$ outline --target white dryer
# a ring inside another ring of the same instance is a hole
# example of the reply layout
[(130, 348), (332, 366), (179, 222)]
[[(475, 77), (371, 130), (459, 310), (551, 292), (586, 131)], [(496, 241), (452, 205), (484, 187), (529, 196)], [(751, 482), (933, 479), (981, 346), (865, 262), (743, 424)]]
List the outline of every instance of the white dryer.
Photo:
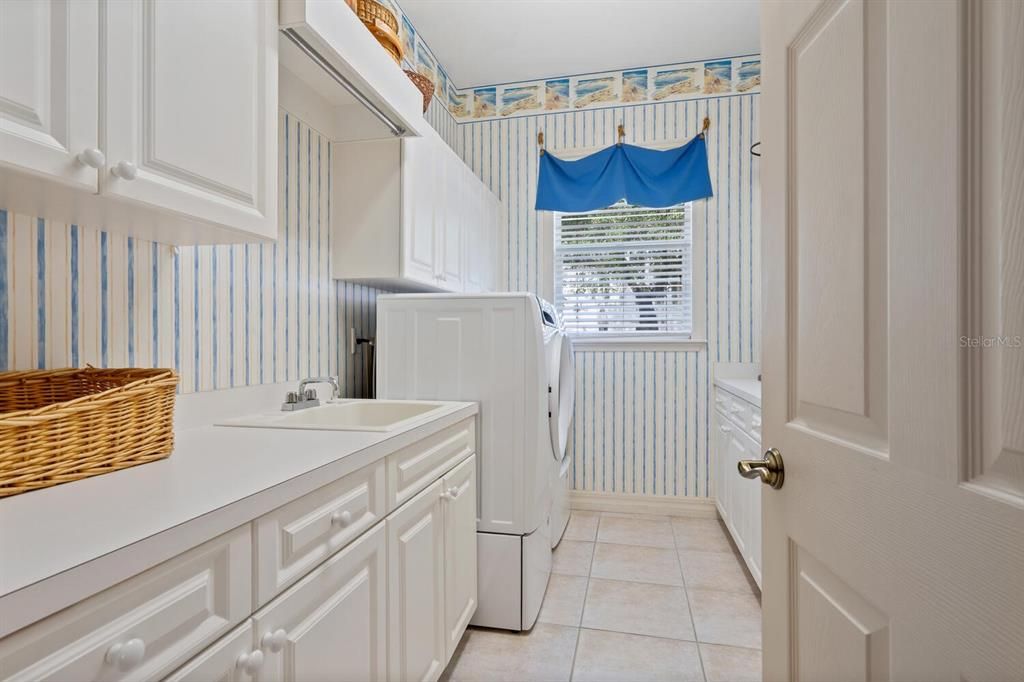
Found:
[(550, 303), (541, 300), (542, 319), (545, 326), (544, 331), (548, 378), (548, 412), (550, 439), (552, 455), (552, 502), (550, 520), (552, 549), (559, 544), (569, 520), (570, 511), (568, 494), (571, 457), (567, 447), (574, 416), (575, 402), (575, 380), (574, 357), (571, 339), (565, 333), (556, 310)]
[(378, 397), (393, 399), (439, 399), (473, 401), (480, 403), (478, 438), (478, 608), (471, 622), (478, 626), (527, 631), (535, 624), (551, 571), (551, 497), (553, 460), (549, 417), (549, 365), (544, 341), (546, 325), (537, 296), (527, 293), (493, 294), (407, 294), (378, 296), (376, 381)]

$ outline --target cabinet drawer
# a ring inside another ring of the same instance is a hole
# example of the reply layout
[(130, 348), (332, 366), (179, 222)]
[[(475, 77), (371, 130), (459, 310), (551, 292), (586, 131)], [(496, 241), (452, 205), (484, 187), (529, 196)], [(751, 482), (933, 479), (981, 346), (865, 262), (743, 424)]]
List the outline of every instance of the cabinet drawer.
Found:
[[(756, 428), (758, 432), (757, 439), (759, 439), (760, 421), (760, 410), (749, 402), (732, 395), (718, 387), (715, 392), (715, 407), (728, 417), (742, 431), (750, 435), (752, 430)], [(756, 413), (757, 419), (753, 419)]]
[(170, 672), (247, 617), (251, 611), (251, 547), (250, 530), (248, 524), (212, 540), (0, 641), (0, 680), (92, 680), (97, 681), (157, 679)]
[(405, 448), (387, 457), (388, 512), (394, 510), (439, 478), (456, 464), (474, 452), (476, 443), (475, 420), (471, 418), (455, 424), (431, 436)]
[(385, 515), (385, 462), (381, 460), (279, 508), (255, 521), (257, 602), (262, 605), (356, 538)]

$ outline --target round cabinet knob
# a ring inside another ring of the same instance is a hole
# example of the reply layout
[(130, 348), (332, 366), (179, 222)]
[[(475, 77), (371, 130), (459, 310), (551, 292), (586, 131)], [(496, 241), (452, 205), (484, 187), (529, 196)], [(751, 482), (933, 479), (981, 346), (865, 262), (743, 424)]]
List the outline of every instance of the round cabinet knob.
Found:
[(76, 158), (81, 164), (93, 168), (99, 168), (105, 164), (105, 156), (101, 150), (94, 148), (90, 148), (84, 150), (77, 155)]
[(134, 180), (137, 176), (138, 172), (137, 167), (133, 162), (127, 161), (119, 161), (111, 170), (112, 174), (119, 178), (129, 181)]
[(287, 638), (287, 632), (283, 629), (279, 629), (275, 631), (266, 633), (261, 640), (261, 647), (267, 649), (272, 653), (279, 653), (283, 648)]
[(145, 655), (145, 643), (142, 639), (134, 638), (124, 642), (116, 643), (109, 648), (105, 656), (106, 662), (114, 666), (121, 671), (126, 671), (130, 670), (139, 664), (143, 659)]
[(240, 654), (236, 662), (236, 666), (245, 673), (250, 676), (254, 676), (262, 666), (264, 661), (264, 653), (260, 650), (256, 650), (249, 653)]
[(352, 521), (352, 515), (350, 511), (346, 510), (344, 511), (336, 511), (331, 516), (331, 523), (336, 526), (347, 527)]
[(458, 497), (460, 492), (458, 487), (454, 487), (448, 488), (448, 492), (452, 499), (454, 499)]

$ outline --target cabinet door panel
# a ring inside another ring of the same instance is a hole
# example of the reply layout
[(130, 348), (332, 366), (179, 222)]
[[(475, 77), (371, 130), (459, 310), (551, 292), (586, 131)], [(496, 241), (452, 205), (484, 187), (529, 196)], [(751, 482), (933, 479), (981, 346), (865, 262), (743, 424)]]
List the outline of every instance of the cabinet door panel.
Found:
[(0, 163), (37, 173), (94, 192), (97, 186), (97, 170), (76, 161), (76, 155), (85, 150), (98, 148), (98, 65), (99, 13), (98, 0), (77, 0), (73, 3), (54, 0), (4, 0), (0, 5)]
[(123, 162), (135, 164), (138, 176), (130, 180), (125, 173), (101, 172), (100, 192), (124, 197), (269, 238), (277, 236), (277, 3), (249, 0), (230, 2), (178, 2), (170, 0), (107, 3), (105, 44), (106, 96), (101, 105), (101, 122), (106, 138), (107, 164), (115, 172)]
[(388, 595), (388, 659), (390, 679), (404, 682), (436, 680), (443, 670), (446, 654), (444, 632), (444, 523), (441, 503), (442, 481), (437, 481), (407, 503), (388, 518)]
[(402, 258), (403, 276), (431, 285), (437, 285), (437, 271), (436, 266), (438, 245), (435, 228), (437, 199), (436, 194), (438, 170), (435, 166), (435, 151), (429, 138), (402, 139), (402, 207), (403, 253)]
[[(386, 535), (383, 524), (379, 524), (354, 543), (330, 559), (255, 615), (256, 640), (265, 655), (265, 662), (256, 679), (313, 682), (340, 680), (383, 680), (387, 676), (386, 620), (387, 604), (386, 581)], [(274, 652), (271, 641), (283, 630), (281, 649)]]
[(476, 456), (472, 455), (443, 478), (442, 484), (447, 496), (444, 501), (445, 612), (446, 661), (451, 658), (476, 609), (477, 603), (476, 464)]

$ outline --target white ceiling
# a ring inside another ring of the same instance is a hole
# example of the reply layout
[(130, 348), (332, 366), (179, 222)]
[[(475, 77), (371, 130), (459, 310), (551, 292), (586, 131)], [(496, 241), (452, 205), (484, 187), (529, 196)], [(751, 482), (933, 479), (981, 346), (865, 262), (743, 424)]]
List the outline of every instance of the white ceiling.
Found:
[(399, 0), (403, 9), (458, 88), (697, 60), (759, 53), (759, 0)]

